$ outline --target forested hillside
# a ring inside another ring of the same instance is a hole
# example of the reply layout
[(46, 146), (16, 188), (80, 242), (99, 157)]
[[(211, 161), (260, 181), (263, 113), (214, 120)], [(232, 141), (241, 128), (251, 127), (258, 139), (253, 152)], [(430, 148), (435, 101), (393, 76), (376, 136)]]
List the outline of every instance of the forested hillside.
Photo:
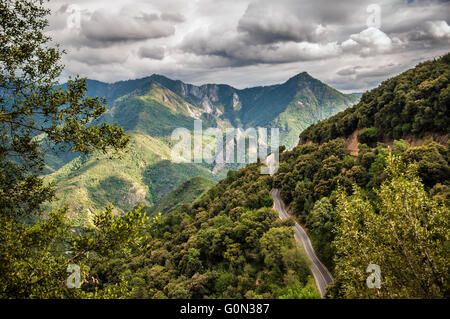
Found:
[[(384, 82), (377, 88), (364, 94), (360, 103), (328, 119), (311, 126), (300, 135), (302, 144), (292, 150), (282, 154), (280, 169), (274, 177), (274, 187), (280, 188), (282, 197), (298, 220), (307, 227), (312, 240), (322, 260), (334, 273), (336, 283), (329, 293), (334, 297), (427, 297), (448, 295), (448, 277), (445, 264), (449, 260), (445, 246), (448, 241), (450, 190), (450, 174), (448, 142), (450, 54), (439, 59), (422, 63), (415, 68)], [(377, 260), (392, 279), (391, 286), (382, 291), (374, 292), (365, 288), (365, 267)], [(378, 218), (376, 213), (363, 217), (365, 211), (358, 201), (365, 201), (366, 209), (372, 210), (385, 218), (385, 230), (390, 229), (390, 236), (374, 226)], [(429, 234), (417, 234), (413, 239), (403, 232), (417, 223), (421, 224)], [(351, 133), (360, 132), (357, 136), (357, 152), (351, 152)], [(419, 139), (425, 136), (435, 137), (441, 144), (430, 139), (421, 145)], [(429, 255), (428, 266), (419, 261), (424, 254)], [(410, 269), (413, 256), (417, 256), (417, 269)], [(377, 232), (370, 241), (364, 236), (372, 231)], [(354, 287), (350, 282), (359, 279), (359, 287)], [(403, 137), (419, 145), (411, 147)], [(390, 254), (404, 257), (390, 260)], [(366, 257), (364, 266), (358, 254)], [(373, 244), (379, 242), (379, 247), (365, 247)], [(409, 274), (404, 276), (399, 268), (404, 266), (404, 272)], [(398, 201), (394, 200), (398, 196), (406, 196)], [(441, 279), (435, 277), (436, 273), (441, 273)], [(413, 202), (421, 197), (421, 203)], [(354, 192), (352, 199), (346, 197)], [(418, 215), (411, 217), (411, 211)], [(388, 189), (391, 197), (387, 198)], [(440, 220), (437, 224), (432, 219)]]
[(449, 133), (450, 115), (448, 109), (450, 102), (450, 89), (449, 85), (450, 73), (449, 67), (450, 59), (450, 53), (446, 55), (436, 60), (424, 62), (400, 75), (385, 81), (377, 88), (363, 94), (360, 102), (356, 105), (327, 119), (312, 125), (299, 135), (303, 141), (310, 140), (316, 142), (324, 142), (339, 137), (346, 137), (358, 129), (362, 129), (359, 138), (362, 143), (373, 144), (384, 139), (400, 139), (410, 134), (421, 138), (428, 133), (436, 133), (444, 135)]
[(183, 204), (189, 204), (193, 202), (197, 199), (208, 190), (213, 187), (216, 183), (206, 178), (199, 176), (190, 179), (181, 184), (179, 187), (170, 193), (161, 200), (158, 205), (153, 206), (148, 209), (150, 215), (156, 215), (159, 213), (166, 214), (174, 210)]
[(157, 217), (151, 226), (149, 232), (151, 239), (145, 248), (135, 251), (132, 256), (119, 255), (108, 264), (100, 264), (93, 268), (92, 273), (102, 285), (116, 282), (122, 275), (134, 290), (132, 296), (138, 298), (314, 298), (319, 297), (309, 270), (306, 258), (295, 243), (290, 222), (282, 222), (271, 208), (272, 202), (269, 192), (273, 181), (270, 176), (262, 178), (259, 172), (260, 164), (254, 164), (236, 172), (230, 171), (228, 177), (215, 186), (191, 206), (184, 205), (164, 218)]
[[(407, 95), (414, 96), (414, 88), (425, 87), (436, 79), (437, 87), (431, 96), (425, 95), (423, 103), (431, 103), (432, 107), (447, 114), (446, 93), (449, 89), (448, 79), (444, 82), (449, 71), (449, 56), (421, 64), (416, 68), (385, 82), (376, 89), (364, 95), (362, 102), (349, 110), (309, 128), (302, 136), (304, 140), (323, 141), (300, 144), (292, 150), (281, 152), (279, 171), (272, 177), (259, 175), (256, 164), (234, 172), (190, 206), (183, 206), (152, 225), (152, 237), (147, 250), (138, 253), (131, 260), (119, 258), (115, 264), (95, 271), (104, 283), (113, 281), (122, 272), (135, 288), (137, 297), (312, 297), (311, 280), (304, 257), (295, 249), (291, 230), (286, 223), (279, 221), (273, 210), (269, 192), (271, 188), (280, 188), (282, 197), (295, 218), (306, 227), (320, 257), (333, 273), (336, 282), (329, 290), (328, 297), (390, 297), (420, 297), (424, 298), (448, 296), (448, 257), (450, 184), (450, 155), (447, 144), (443, 145), (430, 140), (421, 145), (411, 146), (404, 140), (395, 140), (389, 144), (382, 143), (385, 137), (398, 138), (395, 128), (400, 124), (382, 126), (378, 119), (382, 117), (384, 123), (394, 123), (401, 112), (387, 113), (379, 98), (380, 92), (396, 91), (392, 84), (401, 82), (403, 86), (413, 88)], [(379, 131), (367, 145), (361, 137), (357, 156), (351, 156), (345, 136), (360, 126), (353, 120), (348, 123), (341, 119), (364, 114), (368, 105), (374, 108), (367, 117), (364, 125), (372, 125)], [(434, 126), (420, 121), (426, 107), (409, 109), (408, 117), (418, 120), (405, 134), (423, 135), (423, 131), (445, 134), (447, 130), (438, 123)], [(384, 284), (380, 290), (369, 290), (365, 284), (366, 268), (371, 262), (381, 265)], [(326, 136), (328, 127), (338, 128), (334, 135)], [(394, 94), (389, 101), (403, 101)]]
[(122, 213), (142, 203), (149, 207), (156, 205), (184, 182), (196, 176), (201, 176), (216, 182), (226, 176), (226, 170), (240, 168), (243, 164), (228, 164), (218, 171), (214, 170), (214, 164), (200, 163), (172, 163), (171, 150), (176, 141), (171, 141), (171, 133), (178, 128), (185, 128), (193, 132), (194, 120), (202, 120), (202, 128), (217, 127), (222, 129), (236, 127), (276, 127), (280, 129), (280, 142), (292, 146), (297, 143), (299, 132), (311, 124), (338, 112), (358, 101), (358, 97), (341, 93), (304, 72), (281, 84), (240, 90), (227, 85), (210, 84), (199, 86), (188, 84), (159, 75), (133, 80), (117, 82), (110, 84), (86, 79), (87, 96), (105, 98), (107, 109), (98, 120), (99, 123), (118, 124), (130, 137), (131, 142), (127, 151), (119, 158), (111, 160), (109, 156), (98, 154), (83, 157), (78, 154), (61, 152), (55, 153), (50, 151), (46, 153), (46, 181), (56, 186), (57, 200), (46, 205), (47, 210), (63, 207), (67, 202), (74, 220), (77, 224), (89, 221), (90, 216), (111, 202), (117, 211)]

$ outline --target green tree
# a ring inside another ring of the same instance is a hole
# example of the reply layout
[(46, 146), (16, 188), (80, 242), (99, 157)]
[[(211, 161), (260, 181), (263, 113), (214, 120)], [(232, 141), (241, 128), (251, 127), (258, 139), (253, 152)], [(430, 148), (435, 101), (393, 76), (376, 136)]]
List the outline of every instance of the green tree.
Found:
[[(348, 196), (341, 190), (338, 200), (336, 236), (334, 243), (337, 252), (335, 274), (336, 285), (332, 293), (334, 297), (357, 298), (437, 298), (448, 297), (448, 282), (449, 210), (443, 203), (438, 203), (428, 195), (418, 176), (416, 164), (407, 165), (399, 158), (389, 155), (385, 172), (387, 179), (382, 184), (380, 189), (375, 191), (377, 199), (372, 202), (364, 198), (359, 188), (355, 186), (354, 195)], [(366, 285), (366, 269), (370, 263), (381, 266), (381, 289), (369, 289)]]
[(263, 235), (260, 240), (261, 252), (264, 257), (264, 261), (267, 266), (272, 269), (276, 272), (283, 272), (284, 270), (283, 255), (290, 249), (294, 248), (293, 235), (292, 230), (287, 227), (280, 227), (276, 228), (272, 228)]
[(76, 152), (87, 154), (98, 150), (105, 152), (111, 149), (116, 151), (125, 147), (129, 140), (121, 127), (95, 121), (105, 112), (106, 108), (100, 99), (86, 97), (86, 83), (84, 79), (77, 78), (68, 82), (66, 90), (57, 83), (63, 67), (60, 61), (63, 52), (59, 48), (50, 46), (51, 39), (42, 32), (48, 24), (46, 17), (50, 11), (43, 6), (43, 0), (5, 0), (0, 3), (0, 208), (3, 214), (28, 214), (38, 211), (41, 203), (52, 198), (53, 192), (51, 185), (45, 185), (39, 175), (44, 167), (44, 152), (51, 149)]
[(86, 81), (79, 78), (69, 81), (65, 87), (57, 83), (64, 66), (59, 62), (63, 53), (59, 48), (50, 46), (51, 39), (42, 32), (48, 24), (46, 18), (50, 11), (44, 7), (44, 0), (5, 0), (0, 3), (0, 298), (117, 297), (127, 296), (126, 282), (122, 281), (116, 285), (100, 285), (90, 290), (70, 289), (65, 286), (68, 264), (78, 264), (82, 270), (84, 287), (97, 283), (97, 279), (89, 277), (89, 267), (120, 252), (125, 254), (135, 247), (142, 246), (144, 237), (140, 236), (148, 221), (141, 209), (119, 216), (113, 216), (111, 206), (94, 217), (93, 227), (79, 234), (68, 224), (64, 209), (52, 212), (44, 218), (40, 216), (42, 203), (53, 200), (54, 192), (52, 185), (45, 185), (41, 175), (45, 164), (44, 157), (46, 150), (69, 151), (88, 154), (98, 151), (105, 153), (124, 149), (129, 141), (122, 128), (98, 121), (106, 109), (102, 100), (86, 97)]
[(328, 266), (332, 266), (332, 256), (334, 256), (334, 248), (331, 244), (334, 238), (333, 228), (335, 224), (335, 210), (327, 197), (323, 197), (323, 198), (315, 202), (314, 207), (311, 211), (308, 217), (309, 219), (310, 232), (311, 238), (321, 260)]
[[(112, 213), (112, 207), (108, 207), (102, 212), (95, 216), (93, 220), (94, 228), (81, 236), (73, 233), (72, 229), (67, 221), (64, 210), (51, 212), (47, 218), (30, 226), (4, 215), (0, 215), (0, 298), (107, 298), (111, 297), (118, 298), (127, 297), (129, 293), (126, 282), (122, 280), (115, 284), (103, 285), (90, 275), (90, 267), (103, 263), (120, 251), (126, 251), (133, 247), (142, 246), (145, 236), (136, 236), (143, 233), (148, 219), (141, 209), (116, 217)], [(75, 264), (81, 267), (83, 284), (94, 289), (69, 289), (66, 285), (66, 281), (69, 275), (67, 269), (69, 264)], [(89, 259), (89, 255), (95, 255)]]
[(361, 143), (363, 143), (373, 147), (375, 146), (377, 141), (378, 141), (379, 133), (378, 129), (374, 127), (370, 127), (366, 129), (365, 129), (360, 133), (358, 135), (358, 141)]

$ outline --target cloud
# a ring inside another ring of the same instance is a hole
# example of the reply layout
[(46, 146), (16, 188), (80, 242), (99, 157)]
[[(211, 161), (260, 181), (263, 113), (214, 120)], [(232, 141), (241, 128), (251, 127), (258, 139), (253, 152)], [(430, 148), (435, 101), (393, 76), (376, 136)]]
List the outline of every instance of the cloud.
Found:
[(364, 69), (363, 68), (362, 66), (354, 66), (350, 67), (347, 67), (338, 71), (336, 74), (342, 76), (346, 76), (353, 75), (357, 74), (360, 69)]
[(143, 58), (147, 58), (156, 60), (160, 60), (164, 59), (165, 54), (165, 50), (163, 47), (155, 46), (145, 46), (140, 48), (138, 52), (139, 56)]
[(368, 16), (367, 8), (374, 0), (349, 0), (337, 2), (330, 0), (243, 0), (239, 1), (219, 0), (199, 0), (193, 1), (171, 0), (123, 0), (119, 1), (101, 0), (76, 0), (81, 19), (79, 29), (68, 28), (69, 9), (74, 0), (55, 0), (49, 2), (52, 12), (48, 34), (69, 53), (63, 58), (66, 65), (64, 76), (78, 74), (105, 81), (113, 81), (146, 76), (157, 73), (196, 84), (209, 82), (230, 84), (240, 88), (257, 85), (264, 85), (282, 82), (296, 74), (305, 71), (339, 89), (347, 91), (360, 91), (375, 86), (381, 81), (425, 59), (436, 57), (450, 51), (449, 9), (450, 3), (437, 0), (410, 1), (400, 0), (376, 0), (381, 9), (381, 25), (379, 29), (367, 26)]
[(347, 77), (345, 76), (350, 76), (354, 79), (372, 77), (377, 77), (382, 76), (386, 74), (390, 74), (395, 71), (402, 67), (402, 64), (391, 63), (390, 64), (384, 65), (380, 68), (380, 65), (364, 66), (359, 65), (343, 68), (336, 72), (337, 75)]
[(429, 43), (430, 42), (442, 42), (440, 41), (447, 42), (450, 38), (450, 27), (446, 21), (441, 20), (439, 21), (428, 21), (420, 28), (416, 28), (415, 31), (410, 33), (409, 39), (415, 41), (420, 41)]
[(431, 36), (432, 35), (435, 39), (450, 39), (450, 27), (447, 23), (447, 22), (442, 20), (440, 21), (428, 21), (427, 24), (427, 30)]
[(161, 20), (166, 21), (174, 22), (179, 23), (185, 22), (185, 17), (179, 13), (162, 13), (161, 16)]
[(176, 25), (184, 22), (185, 18), (182, 14), (174, 12), (154, 12), (143, 10), (136, 10), (132, 7), (116, 8), (101, 8), (91, 9), (80, 5), (64, 4), (55, 9), (49, 19), (49, 26), (47, 29), (56, 41), (66, 46), (79, 48), (83, 47), (100, 48), (123, 44), (143, 42), (148, 40), (163, 39), (173, 36), (176, 31)]
[[(354, 59), (355, 65), (352, 65), (337, 69), (334, 75), (331, 75), (328, 80), (329, 84), (339, 89), (344, 89), (347, 91), (349, 86), (353, 86), (352, 92), (363, 92), (370, 88), (378, 85), (382, 81), (389, 77), (400, 73), (413, 66), (415, 63), (406, 65), (402, 63), (395, 63), (388, 61), (390, 60), (373, 56), (368, 59), (367, 57), (361, 57)], [(359, 64), (359, 62), (363, 62), (367, 62), (367, 64)]]
[(85, 36), (88, 40), (92, 40), (95, 42), (101, 42), (104, 44), (114, 42), (137, 41), (151, 39), (168, 37), (175, 33), (175, 29), (173, 25), (174, 20), (168, 20), (167, 16), (163, 17), (156, 14), (148, 14), (144, 13), (140, 16), (125, 16), (118, 14), (108, 14), (101, 11), (94, 11), (89, 19), (82, 20), (81, 29), (81, 34)]
[(299, 42), (281, 42), (269, 44), (252, 44), (248, 43), (245, 36), (236, 36), (232, 33), (211, 33), (207, 32), (200, 36), (198, 32), (194, 32), (191, 37), (187, 37), (181, 46), (181, 50), (201, 56), (215, 56), (225, 58), (228, 62), (223, 66), (239, 66), (263, 63), (273, 64), (274, 63), (286, 63), (300, 61), (305, 61), (318, 60), (337, 55), (341, 52), (336, 42), (328, 43), (313, 43), (305, 41)]
[(90, 48), (86, 47), (71, 51), (70, 58), (68, 58), (72, 61), (77, 61), (91, 66), (106, 65), (119, 63), (122, 64), (126, 62), (130, 54), (125, 54), (122, 52), (115, 50), (111, 50), (108, 48)]
[(379, 53), (385, 53), (389, 52), (392, 48), (392, 40), (385, 33), (378, 29), (373, 27), (370, 27), (357, 34), (352, 34), (349, 39), (342, 43), (342, 49), (346, 52), (358, 53), (362, 55), (369, 55)]
[(262, 6), (252, 3), (247, 9), (243, 16), (239, 21), (237, 30), (246, 35), (246, 42), (257, 44), (268, 44), (282, 42), (318, 42), (325, 38), (327, 31), (326, 27), (317, 22), (307, 21), (310, 19), (301, 19), (301, 16), (297, 15), (293, 12), (290, 12), (288, 7), (283, 7), (278, 5), (270, 4)]

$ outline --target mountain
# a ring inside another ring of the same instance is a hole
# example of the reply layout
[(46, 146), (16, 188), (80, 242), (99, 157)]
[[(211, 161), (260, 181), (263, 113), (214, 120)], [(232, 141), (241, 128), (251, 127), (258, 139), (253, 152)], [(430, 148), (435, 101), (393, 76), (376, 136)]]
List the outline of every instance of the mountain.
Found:
[(197, 176), (186, 181), (181, 184), (178, 188), (171, 192), (166, 196), (156, 205), (151, 207), (149, 210), (150, 215), (155, 215), (159, 213), (159, 212), (165, 215), (177, 209), (180, 205), (185, 204), (190, 204), (193, 202), (216, 184), (216, 182), (200, 176)]
[[(404, 138), (410, 136), (420, 137), (433, 133), (444, 135), (450, 133), (450, 116), (448, 110), (450, 103), (450, 89), (448, 85), (449, 76), (448, 67), (450, 60), (450, 53), (437, 60), (424, 62), (400, 75), (385, 81), (377, 88), (363, 94), (360, 102), (354, 106), (314, 125), (302, 132), (300, 136), (303, 141), (310, 140), (316, 142), (324, 142), (337, 137), (347, 137), (356, 130), (371, 129), (367, 133), (360, 136), (365, 142), (369, 139), (379, 140)], [(370, 132), (374, 136), (368, 136)]]
[(146, 134), (132, 133), (129, 148), (118, 158), (112, 158), (103, 155), (93, 156), (79, 156), (53, 173), (46, 176), (47, 182), (55, 183), (57, 199), (46, 206), (46, 210), (58, 208), (70, 202), (69, 209), (76, 225), (82, 225), (88, 223), (92, 215), (112, 203), (118, 213), (132, 209), (141, 203), (151, 206), (159, 202), (166, 195), (190, 178), (201, 176), (217, 181), (224, 177), (224, 173), (212, 174), (210, 169), (199, 164), (189, 163), (171, 163), (171, 151), (168, 145), (159, 139)]
[[(183, 205), (151, 225), (152, 240), (145, 251), (94, 271), (109, 284), (117, 282), (117, 268), (136, 289), (133, 297), (156, 298), (318, 298), (304, 254), (295, 244), (290, 220), (281, 221), (272, 209), (271, 189), (278, 188), (290, 214), (305, 227), (322, 262), (332, 271), (336, 283), (329, 288), (328, 296), (339, 298), (446, 298), (448, 294), (448, 239), (450, 192), (450, 159), (448, 145), (448, 114), (450, 83), (450, 53), (442, 58), (424, 63), (382, 83), (379, 87), (364, 94), (358, 104), (305, 130), (297, 146), (281, 153), (279, 170), (272, 176), (259, 174), (260, 163), (251, 164), (237, 171), (229, 171), (226, 177), (189, 206)], [(382, 280), (381, 289), (369, 289), (366, 285), (368, 264), (380, 264)], [(357, 152), (352, 154), (352, 144), (356, 144)]]
[[(169, 107), (173, 110), (182, 105), (180, 113), (187, 116), (211, 121), (216, 124), (234, 127), (279, 127), (281, 132), (281, 143), (290, 148), (296, 144), (298, 134), (309, 125), (345, 109), (360, 100), (357, 96), (344, 94), (303, 72), (291, 78), (283, 84), (250, 88), (239, 90), (227, 85), (209, 84), (197, 86), (170, 79), (161, 75), (154, 75), (145, 78), (109, 84), (93, 81), (88, 81), (88, 96), (104, 96), (107, 100), (109, 105), (116, 104), (117, 98), (124, 104), (130, 105), (130, 99), (146, 97), (155, 99), (161, 104)], [(135, 109), (132, 113), (137, 117)]]
[(312, 219), (320, 217), (313, 214), (313, 209), (326, 197), (332, 202), (336, 200), (334, 193), (339, 185), (351, 188), (355, 183), (369, 192), (374, 188), (378, 188), (386, 177), (384, 171), (387, 162), (386, 157), (390, 150), (396, 156), (400, 156), (407, 162), (415, 162), (419, 165), (418, 172), (425, 186), (437, 198), (442, 198), (450, 205), (450, 159), (448, 151), (450, 88), (450, 53), (441, 58), (421, 63), (414, 68), (381, 83), (379, 87), (363, 94), (360, 102), (344, 111), (312, 125), (301, 133), (299, 145), (291, 151), (283, 153), (280, 158), (280, 169), (274, 178), (274, 184), (281, 188), (283, 200), (291, 205), (293, 213), (305, 224), (309, 227), (320, 254), (329, 267), (333, 267), (333, 251), (329, 244), (331, 240), (325, 229)]
[(203, 128), (214, 127), (222, 128), (275, 127), (280, 128), (280, 143), (292, 147), (297, 142), (299, 133), (310, 124), (342, 110), (358, 101), (357, 97), (339, 92), (304, 72), (299, 74), (282, 84), (239, 90), (227, 85), (211, 84), (196, 86), (155, 74), (141, 79), (109, 83), (87, 80), (87, 95), (91, 97), (97, 96), (106, 98), (107, 111), (99, 120), (114, 123), (122, 127), (131, 138), (130, 149), (119, 159), (110, 160), (108, 156), (97, 154), (88, 158), (80, 157), (76, 154), (64, 153), (58, 155), (51, 153), (46, 154), (47, 166), (47, 180), (56, 184), (58, 200), (49, 205), (48, 209), (62, 206), (66, 202), (70, 203), (69, 209), (82, 222), (91, 214), (112, 202), (119, 212), (130, 209), (141, 202), (149, 206), (156, 205), (167, 195), (187, 180), (197, 176), (202, 176), (210, 180), (217, 181), (224, 177), (227, 170), (242, 167), (242, 165), (228, 165), (218, 168), (211, 164), (171, 163), (171, 150), (174, 144), (170, 134), (177, 128), (186, 128), (192, 132), (195, 119), (202, 120)]

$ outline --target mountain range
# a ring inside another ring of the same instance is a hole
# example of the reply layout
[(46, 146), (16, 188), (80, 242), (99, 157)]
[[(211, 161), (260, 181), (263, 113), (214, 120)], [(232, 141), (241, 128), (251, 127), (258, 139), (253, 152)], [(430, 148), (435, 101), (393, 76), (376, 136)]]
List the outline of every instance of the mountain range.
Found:
[(155, 74), (144, 78), (113, 83), (107, 83), (87, 79), (87, 96), (105, 98), (107, 111), (100, 120), (119, 124), (131, 138), (129, 149), (119, 158), (111, 159), (107, 156), (98, 155), (87, 157), (67, 153), (57, 154), (50, 153), (46, 155), (47, 169), (47, 180), (56, 185), (58, 199), (47, 208), (56, 208), (67, 202), (71, 203), (70, 209), (82, 224), (90, 219), (88, 215), (112, 202), (119, 212), (130, 209), (139, 203), (144, 203), (148, 206), (152, 206), (162, 201), (164, 197), (190, 178), (201, 176), (213, 181), (217, 181), (224, 177), (228, 169), (238, 169), (239, 165), (228, 165), (219, 172), (213, 171), (213, 165), (204, 163), (200, 164), (176, 163), (171, 162), (171, 148), (174, 144), (170, 137), (173, 130), (180, 127), (193, 130), (194, 120), (202, 120), (203, 128), (214, 127), (222, 128), (276, 127), (280, 129), (280, 144), (292, 148), (297, 144), (299, 133), (310, 125), (337, 113), (358, 102), (360, 98), (356, 95), (344, 94), (303, 72), (281, 84), (248, 88), (240, 90), (224, 84), (208, 84), (197, 86)]
[[(168, 196), (160, 207), (166, 206), (171, 212), (155, 221), (150, 228), (151, 239), (146, 247), (131, 256), (119, 257), (109, 264), (98, 266), (93, 275), (110, 284), (117, 282), (121, 273), (134, 289), (133, 298), (270, 298), (291, 299), (320, 298), (313, 283), (323, 292), (325, 288), (320, 283), (325, 281), (327, 298), (424, 298), (448, 298), (450, 171), (449, 133), (450, 77), (450, 53), (440, 58), (421, 63), (414, 68), (383, 82), (376, 88), (363, 94), (360, 102), (344, 111), (310, 126), (300, 134), (299, 144), (291, 150), (280, 149), (280, 166), (273, 176), (260, 174), (261, 163), (254, 163), (235, 171), (229, 171), (226, 177), (197, 199), (172, 210), (179, 198), (187, 196), (191, 183), (187, 183)], [(373, 265), (381, 269), (381, 284), (375, 289), (370, 284), (370, 269)], [(312, 245), (312, 249), (299, 250), (294, 238)], [(319, 265), (329, 271), (317, 271), (325, 278), (314, 280), (314, 268)], [(202, 182), (193, 180), (192, 189)], [(305, 229), (297, 232), (300, 224)]]

